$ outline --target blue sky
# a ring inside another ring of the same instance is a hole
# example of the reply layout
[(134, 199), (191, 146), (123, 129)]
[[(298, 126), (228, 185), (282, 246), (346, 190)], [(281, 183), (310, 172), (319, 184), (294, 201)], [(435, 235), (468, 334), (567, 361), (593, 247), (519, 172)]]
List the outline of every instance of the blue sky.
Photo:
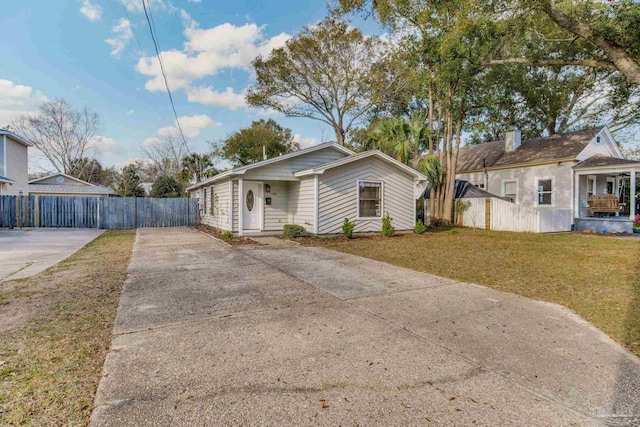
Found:
[[(35, 111), (42, 100), (63, 98), (77, 108), (88, 106), (97, 112), (101, 119), (96, 157), (107, 166), (121, 166), (132, 159), (143, 158), (142, 144), (153, 144), (153, 138), (167, 134), (175, 134), (175, 121), (163, 83), (158, 74), (153, 46), (140, 0), (26, 0), (4, 4), (0, 22), (5, 37), (0, 39), (0, 51), (4, 59), (0, 72), (0, 126), (8, 124), (17, 114)], [(253, 82), (249, 64), (256, 54), (267, 54), (305, 26), (320, 21), (328, 13), (325, 0), (232, 0), (150, 0), (161, 49), (181, 124), (187, 135), (192, 151), (207, 151), (207, 140), (217, 140), (262, 117), (270, 117), (291, 128), (303, 146), (334, 139), (332, 130), (326, 125), (307, 119), (289, 119), (269, 112), (245, 107), (243, 91)], [(355, 22), (367, 35), (379, 31), (373, 22)], [(30, 168), (33, 172), (51, 167), (33, 155)]]

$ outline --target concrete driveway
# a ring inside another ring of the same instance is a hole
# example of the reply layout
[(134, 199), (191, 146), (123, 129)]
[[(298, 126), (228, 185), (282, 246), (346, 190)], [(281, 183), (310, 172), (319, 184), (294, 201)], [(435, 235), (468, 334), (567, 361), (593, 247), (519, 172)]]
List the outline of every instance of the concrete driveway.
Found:
[(0, 230), (0, 282), (4, 281), (29, 277), (37, 274), (58, 263), (68, 257), (100, 235), (105, 230), (89, 229), (61, 229), (38, 228), (29, 230)]
[(327, 250), (294, 245), (232, 248), (190, 229), (139, 229), (126, 284), (116, 319), (112, 347), (106, 361), (91, 421), (92, 426), (175, 425), (363, 425), (506, 425), (541, 426), (634, 425), (640, 421), (640, 360), (617, 345), (602, 333), (562, 307)]

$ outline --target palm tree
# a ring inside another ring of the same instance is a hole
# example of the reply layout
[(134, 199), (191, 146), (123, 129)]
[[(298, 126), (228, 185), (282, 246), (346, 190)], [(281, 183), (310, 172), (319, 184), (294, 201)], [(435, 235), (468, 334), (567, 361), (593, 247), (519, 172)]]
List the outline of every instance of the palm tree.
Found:
[(368, 133), (368, 137), (370, 138), (373, 148), (380, 150), (402, 162), (409, 165), (426, 149), (427, 139), (429, 129), (425, 125), (424, 117), (417, 114), (408, 119), (397, 117), (389, 117), (381, 119), (374, 123)]
[(182, 159), (181, 171), (180, 174), (182, 180), (187, 181), (195, 180), (195, 182), (199, 182), (202, 178), (206, 178), (214, 175), (218, 172), (213, 168), (212, 155), (193, 153), (186, 156)]

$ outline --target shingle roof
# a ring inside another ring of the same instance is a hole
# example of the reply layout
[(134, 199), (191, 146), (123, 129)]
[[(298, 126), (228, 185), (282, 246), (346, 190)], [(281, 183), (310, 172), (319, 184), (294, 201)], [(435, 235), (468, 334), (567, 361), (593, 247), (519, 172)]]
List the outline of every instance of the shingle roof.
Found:
[(11, 183), (9, 184), (15, 183), (15, 181), (3, 176), (0, 176), (0, 182), (7, 183)]
[(573, 166), (573, 168), (587, 168), (600, 167), (621, 165), (628, 164), (640, 164), (640, 161), (636, 160), (632, 160), (619, 158), (608, 157), (599, 155), (595, 155)]
[(115, 195), (115, 192), (111, 189), (107, 187), (97, 185), (91, 186), (58, 184), (54, 185), (46, 184), (29, 184), (29, 193), (64, 194), (88, 194), (93, 195), (97, 194), (102, 195)]
[(537, 162), (552, 161), (570, 158), (576, 158), (580, 153), (603, 128), (599, 127), (570, 133), (558, 134), (548, 137), (535, 138), (522, 141), (520, 147), (511, 152), (504, 152), (504, 140), (495, 141), (483, 144), (463, 147), (460, 151), (458, 161), (458, 173), (467, 171), (480, 170), (484, 167), (500, 167)]

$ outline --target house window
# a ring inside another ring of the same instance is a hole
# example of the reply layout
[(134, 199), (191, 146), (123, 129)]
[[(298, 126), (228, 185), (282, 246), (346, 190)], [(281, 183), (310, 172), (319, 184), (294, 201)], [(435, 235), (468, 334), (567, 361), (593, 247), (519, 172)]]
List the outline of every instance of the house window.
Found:
[(517, 181), (504, 181), (503, 184), (503, 197), (510, 199), (511, 202), (515, 203), (517, 199)]
[(587, 199), (594, 195), (596, 191), (596, 177), (594, 176), (588, 176), (587, 181)]
[(215, 201), (214, 186), (211, 186), (210, 189), (210, 213), (212, 216), (215, 215)]
[(484, 183), (477, 183), (479, 184), (475, 184), (478, 188), (482, 189), (486, 188), (485, 187)]
[(207, 190), (205, 187), (203, 190), (203, 203), (202, 208), (201, 210), (203, 214), (206, 214), (207, 198)]
[(607, 194), (612, 194), (617, 195), (617, 193), (615, 183), (615, 177), (607, 177)]
[(553, 179), (542, 179), (537, 181), (537, 205), (553, 205)]
[(380, 218), (382, 215), (382, 182), (360, 181), (358, 183), (358, 210), (358, 216), (361, 218)]

